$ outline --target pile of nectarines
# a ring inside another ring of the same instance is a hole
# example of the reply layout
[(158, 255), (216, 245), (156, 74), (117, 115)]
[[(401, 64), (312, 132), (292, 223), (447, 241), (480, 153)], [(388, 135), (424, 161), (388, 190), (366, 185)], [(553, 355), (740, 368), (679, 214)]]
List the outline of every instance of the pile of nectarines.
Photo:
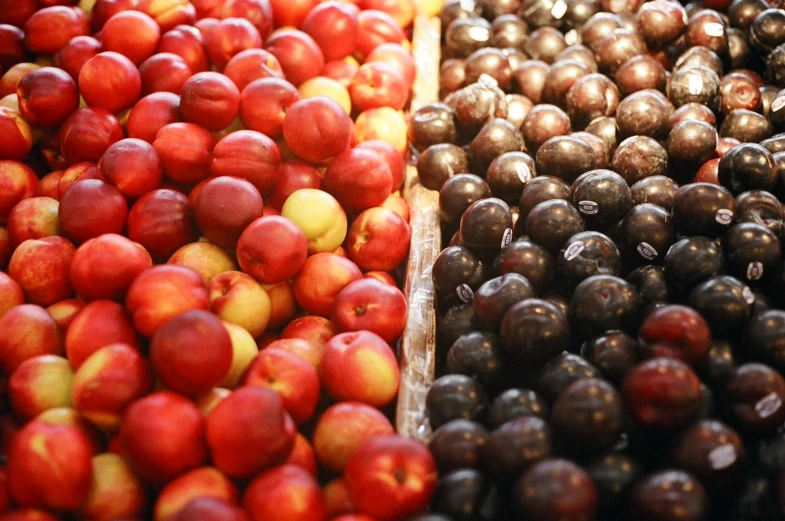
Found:
[(425, 509), (437, 479), (434, 459), (422, 443), (396, 435), (390, 417), (401, 379), (395, 349), (407, 322), (407, 302), (399, 286), (410, 243), (409, 208), (402, 197), (407, 141), (405, 110), (416, 74), (408, 38), (414, 15), (413, 0), (0, 0), (0, 521), (108, 520), (203, 521), (393, 521)]

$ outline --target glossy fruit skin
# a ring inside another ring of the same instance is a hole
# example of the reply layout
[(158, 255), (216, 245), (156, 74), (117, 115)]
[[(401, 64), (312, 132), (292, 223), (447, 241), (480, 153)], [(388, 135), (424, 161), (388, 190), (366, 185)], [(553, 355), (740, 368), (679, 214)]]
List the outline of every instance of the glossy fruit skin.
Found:
[(566, 288), (573, 289), (584, 280), (595, 275), (607, 275), (618, 276), (621, 269), (621, 256), (614, 242), (607, 236), (598, 232), (589, 231), (576, 234), (568, 239), (557, 256), (557, 267), (560, 285)]
[(737, 194), (747, 190), (754, 189), (771, 190), (776, 182), (776, 166), (772, 154), (766, 149), (760, 145), (752, 143), (745, 143), (736, 146), (727, 152), (720, 161), (718, 176), (721, 184), (729, 189), (732, 193)]
[(710, 488), (717, 489), (725, 489), (738, 479), (745, 464), (746, 458), (745, 450), (740, 436), (735, 430), (719, 421), (711, 420), (703, 420), (698, 422), (681, 434), (673, 450), (672, 461), (679, 467), (691, 472)]
[(767, 365), (756, 363), (747, 363), (737, 367), (727, 380), (724, 389), (724, 396), (732, 423), (743, 433), (755, 435), (766, 435), (773, 432), (785, 416), (785, 408), (781, 397), (785, 394), (785, 381), (780, 374)]
[(536, 416), (521, 416), (504, 423), (491, 432), (484, 448), (483, 454), (485, 465), (496, 478), (506, 482), (515, 479), (523, 471), (534, 463), (550, 455), (552, 442), (550, 428), (544, 420)]
[(695, 287), (690, 294), (689, 301), (690, 305), (699, 312), (708, 323), (713, 337), (734, 337), (744, 328), (751, 313), (751, 301), (754, 297), (749, 287), (738, 279), (726, 275), (722, 275), (709, 279)]
[(582, 343), (580, 353), (587, 361), (597, 368), (607, 380), (618, 386), (626, 375), (637, 363), (639, 355), (637, 342), (632, 336), (620, 331), (611, 331)]
[(611, 452), (593, 460), (587, 464), (586, 469), (598, 490), (600, 501), (600, 515), (617, 516), (626, 509), (629, 492), (642, 473), (642, 467), (635, 458), (624, 452)]
[(574, 382), (564, 389), (554, 403), (551, 419), (556, 435), (562, 438), (566, 446), (577, 453), (584, 451), (601, 452), (613, 446), (622, 430), (623, 407), (621, 398), (611, 384), (600, 379), (584, 378)]
[(488, 400), (486, 393), (480, 384), (470, 377), (463, 375), (445, 375), (436, 380), (426, 396), (426, 413), (432, 428), (437, 428), (450, 421), (456, 419), (477, 420), (481, 418), (487, 408)]
[(428, 446), (433, 455), (440, 472), (447, 472), (461, 468), (481, 468), (483, 463), (483, 454), (489, 441), (489, 433), (481, 424), (461, 419), (455, 419), (435, 430)]
[(736, 224), (728, 232), (725, 239), (725, 248), (728, 259), (728, 272), (747, 283), (755, 284), (775, 267), (781, 259), (781, 244), (776, 235), (764, 225), (750, 222)]
[(700, 314), (690, 307), (678, 305), (666, 305), (654, 310), (646, 316), (639, 329), (640, 352), (647, 358), (666, 357), (673, 357), (681, 360), (695, 367), (701, 367), (705, 362), (711, 346), (711, 332), (708, 324)]
[(495, 397), (489, 408), (487, 420), (489, 427), (497, 428), (506, 423), (517, 418), (528, 416), (533, 416), (542, 418), (546, 418), (549, 412), (548, 407), (543, 398), (531, 389), (511, 388), (502, 392)]
[[(517, 507), (522, 519), (528, 521), (540, 520), (554, 521), (558, 519), (577, 521), (594, 519), (599, 501), (597, 489), (586, 472), (580, 467), (568, 460), (560, 459), (545, 459), (534, 465), (522, 475), (516, 484), (514, 493)], [(543, 490), (540, 485), (544, 482), (548, 482), (552, 485)]]
[(494, 515), (493, 493), (495, 492), (489, 479), (478, 470), (470, 469), (459, 469), (440, 476), (437, 482), (432, 501), (432, 507), (435, 512), (446, 515), (450, 518), (476, 518), (480, 515)]
[(636, 290), (632, 285), (620, 278), (609, 275), (594, 275), (581, 282), (576, 288), (571, 300), (569, 309), (570, 321), (577, 334), (584, 339), (597, 335), (609, 330), (615, 330), (632, 331), (637, 325), (639, 318), (639, 304)]
[(723, 273), (725, 269), (725, 260), (719, 244), (706, 237), (695, 236), (678, 240), (666, 253), (664, 263), (665, 275), (669, 282), (678, 291), (689, 291), (698, 284), (712, 277)]
[(509, 308), (502, 321), (501, 328), (502, 345), (513, 358), (524, 361), (531, 367), (540, 367), (567, 347), (569, 340), (570, 328), (567, 318), (561, 310), (551, 303), (540, 299), (531, 298), (522, 301)]
[(638, 424), (645, 429), (660, 430), (670, 430), (680, 427), (697, 416), (702, 395), (699, 378), (687, 365), (674, 359), (655, 358), (638, 365), (627, 374), (622, 386), (622, 391), (627, 409)]
[(692, 474), (679, 470), (663, 470), (644, 477), (635, 487), (631, 494), (630, 505), (630, 515), (637, 519), (648, 521), (665, 521), (677, 517), (686, 521), (698, 521), (703, 519), (706, 514), (707, 506), (706, 492), (701, 484)]
[(571, 188), (571, 199), (573, 203), (583, 215), (587, 225), (594, 229), (603, 229), (621, 220), (633, 206), (630, 189), (625, 180), (619, 175), (609, 170), (593, 170), (583, 174), (574, 181)]
[(684, 235), (698, 235), (715, 238), (724, 234), (727, 230), (733, 219), (735, 207), (735, 201), (731, 193), (723, 187), (707, 183), (693, 183), (681, 187), (676, 193), (673, 204), (673, 219), (677, 230)]

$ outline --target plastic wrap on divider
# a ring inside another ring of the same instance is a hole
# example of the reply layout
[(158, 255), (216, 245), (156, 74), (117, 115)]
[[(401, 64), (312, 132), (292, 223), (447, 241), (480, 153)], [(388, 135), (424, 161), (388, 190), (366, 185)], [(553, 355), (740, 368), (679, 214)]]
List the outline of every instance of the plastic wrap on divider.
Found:
[[(431, 433), (425, 415), (425, 401), (426, 395), (434, 380), (435, 368), (436, 329), (435, 292), (431, 275), (432, 266), (440, 250), (441, 240), (438, 206), (438, 193), (424, 188), (419, 182), (416, 167), (408, 165), (404, 195), (410, 207), (410, 222), (412, 230), (412, 241), (404, 288), (408, 305), (408, 320), (400, 348), (401, 382), (398, 401), (396, 422), (399, 433), (425, 440)], [(440, 21), (435, 18), (417, 17), (415, 21), (412, 50), (418, 71), (411, 108), (412, 113), (423, 105), (438, 100), (440, 48)]]

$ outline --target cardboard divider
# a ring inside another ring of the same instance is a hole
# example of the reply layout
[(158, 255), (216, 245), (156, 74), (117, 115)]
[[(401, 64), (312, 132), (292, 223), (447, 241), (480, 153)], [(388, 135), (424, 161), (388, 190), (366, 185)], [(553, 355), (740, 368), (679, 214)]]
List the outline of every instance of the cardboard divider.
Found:
[[(425, 399), (435, 377), (436, 325), (435, 292), (431, 276), (432, 266), (441, 249), (441, 238), (438, 203), (438, 192), (426, 189), (419, 182), (416, 166), (408, 164), (403, 196), (410, 206), (410, 221), (412, 237), (404, 288), (408, 306), (408, 318), (399, 353), (401, 379), (396, 416), (397, 430), (402, 434), (424, 440), (430, 436), (430, 429), (425, 414)], [(413, 97), (410, 109), (412, 113), (425, 104), (438, 101), (440, 57), (440, 22), (439, 18), (417, 17), (414, 22), (413, 43), (412, 51), (417, 68), (417, 76), (413, 89)]]

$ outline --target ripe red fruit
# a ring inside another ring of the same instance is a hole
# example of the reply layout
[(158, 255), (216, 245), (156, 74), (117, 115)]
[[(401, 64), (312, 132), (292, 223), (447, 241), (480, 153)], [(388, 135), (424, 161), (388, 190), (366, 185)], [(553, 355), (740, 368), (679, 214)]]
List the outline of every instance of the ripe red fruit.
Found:
[(153, 336), (150, 351), (150, 356), (154, 370), (161, 380), (170, 389), (192, 397), (197, 397), (219, 384), (228, 374), (232, 361), (232, 343), (226, 328), (218, 317), (210, 312), (199, 310), (192, 310), (179, 315), (165, 323)]
[(152, 145), (142, 140), (129, 138), (117, 142), (110, 146), (104, 154), (98, 164), (101, 174), (108, 182), (112, 184), (126, 197), (137, 198), (159, 187), (163, 176), (163, 169), (158, 153)]
[(38, 10), (24, 23), (25, 43), (28, 49), (35, 54), (50, 55), (54, 54), (68, 43), (71, 38), (91, 34), (88, 16), (79, 8), (67, 6), (51, 6)]
[(128, 10), (114, 15), (106, 21), (101, 32), (101, 40), (104, 50), (116, 52), (125, 56), (137, 66), (155, 53), (161, 36), (160, 29), (157, 23), (149, 16), (138, 11)]
[(64, 71), (55, 67), (43, 67), (26, 74), (17, 85), (17, 93), (20, 113), (28, 123), (48, 127), (57, 127), (79, 107), (79, 95), (75, 81)]
[(192, 72), (185, 61), (179, 56), (172, 53), (159, 53), (150, 57), (141, 64), (139, 68), (142, 84), (142, 95), (148, 95), (157, 92), (171, 92), (179, 95), (184, 84), (192, 74)]
[(116, 117), (104, 109), (93, 107), (86, 107), (75, 112), (64, 122), (59, 131), (59, 138), (60, 150), (68, 165), (86, 161), (97, 163), (108, 147), (124, 137), (122, 128)]
[(322, 51), (316, 43), (308, 34), (296, 29), (281, 29), (271, 36), (265, 43), (265, 48), (277, 58), (287, 80), (297, 87), (309, 79), (318, 76), (323, 68), (325, 61)]
[(345, 150), (349, 146), (351, 137), (352, 120), (343, 108), (334, 100), (320, 96), (301, 100), (291, 106), (286, 115), (283, 122), (283, 134), (287, 144), (294, 154), (301, 158), (314, 163), (319, 163), (336, 156)]
[[(262, 216), (263, 204), (262, 198), (258, 190), (248, 181), (234, 177), (222, 176), (209, 180), (201, 188), (194, 207), (197, 223), (204, 236), (213, 243), (224, 248), (234, 249), (242, 233), (253, 221)], [(230, 213), (225, 210), (230, 207), (234, 209)]]
[(435, 488), (437, 473), (435, 462), (429, 450), (421, 442), (399, 435), (388, 435), (373, 438), (364, 444), (352, 454), (347, 465), (344, 475), (351, 499), (358, 511), (375, 517), (382, 521), (394, 520), (418, 513), (426, 508)]
[(253, 521), (323, 521), (326, 517), (326, 505), (317, 481), (305, 470), (295, 465), (283, 465), (270, 470), (259, 476), (249, 485), (244, 498), (244, 506)]
[(272, 390), (252, 387), (244, 387), (234, 391), (219, 403), (207, 419), (207, 440), (215, 466), (231, 478), (249, 478), (270, 467), (281, 463), (286, 460), (293, 447), (296, 429), (294, 422), (286, 412), (281, 398)]
[(184, 184), (195, 184), (209, 177), (212, 160), (212, 154), (215, 144), (215, 139), (207, 129), (194, 123), (172, 123), (161, 128), (156, 135), (153, 145), (158, 153), (163, 165), (165, 175), (173, 181)]
[(123, 453), (137, 474), (152, 484), (162, 485), (187, 471), (197, 467), (204, 463), (208, 456), (205, 440), (205, 423), (197, 407), (187, 399), (172, 392), (156, 392), (131, 404), (126, 410), (121, 421), (119, 435)]
[(15, 436), (8, 454), (8, 484), (11, 497), (20, 506), (59, 510), (75, 510), (87, 499), (92, 479), (92, 449), (89, 440), (74, 426), (49, 424), (39, 421), (33, 421), (20, 430)]
[(142, 245), (157, 262), (165, 261), (176, 251), (183, 246), (198, 240), (198, 231), (192, 209), (189, 204), (188, 197), (180, 192), (168, 189), (158, 189), (147, 193), (137, 200), (130, 210), (128, 217), (128, 237), (133, 241)]
[(70, 268), (71, 280), (77, 295), (86, 301), (101, 299), (109, 299), (118, 300), (124, 298), (126, 291), (135, 278), (146, 269), (152, 266), (152, 260), (146, 250), (124, 236), (116, 234), (105, 234), (87, 241), (76, 250)]
[(276, 185), (277, 169), (281, 162), (281, 153), (277, 144), (265, 134), (251, 130), (241, 130), (227, 135), (220, 140), (214, 148), (211, 172), (212, 176), (231, 176), (244, 179), (251, 183), (262, 196), (266, 194)]
[(60, 223), (64, 234), (78, 244), (107, 233), (121, 234), (125, 228), (128, 211), (127, 203), (121, 192), (113, 186), (98, 179), (88, 179), (77, 183), (70, 187), (60, 200), (59, 213)]
[(129, 138), (137, 138), (150, 143), (154, 142), (158, 130), (169, 124), (182, 121), (179, 110), (180, 95), (168, 92), (157, 92), (142, 98), (130, 111), (126, 127)]
[(79, 77), (79, 92), (90, 107), (101, 108), (113, 113), (117, 113), (130, 107), (140, 99), (142, 90), (141, 78), (139, 72), (134, 63), (124, 56), (115, 52), (103, 52), (89, 59), (80, 70)]
[(239, 114), (240, 93), (236, 85), (228, 78), (221, 74), (213, 72), (203, 72), (195, 75), (188, 79), (183, 86), (181, 92), (180, 111), (185, 121), (197, 124), (211, 131), (219, 131), (229, 126)]

